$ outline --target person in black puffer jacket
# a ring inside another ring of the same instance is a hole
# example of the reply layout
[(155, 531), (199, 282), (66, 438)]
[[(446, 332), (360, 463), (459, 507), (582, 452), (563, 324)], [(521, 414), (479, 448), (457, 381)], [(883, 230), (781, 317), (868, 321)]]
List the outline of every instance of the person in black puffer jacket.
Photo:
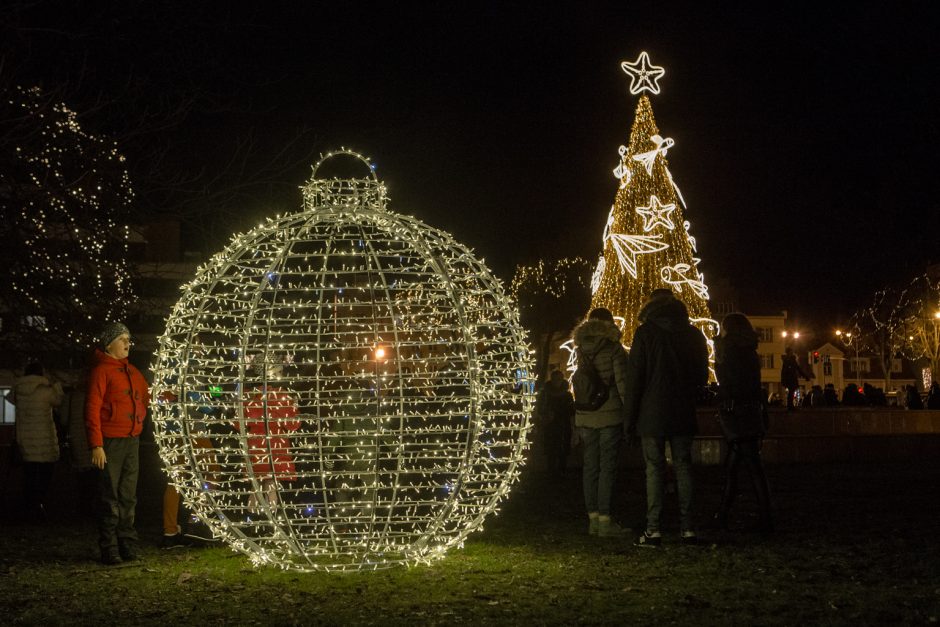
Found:
[(708, 383), (708, 351), (705, 337), (700, 330), (690, 324), (686, 306), (666, 289), (656, 289), (640, 311), (639, 318), (642, 324), (637, 328), (629, 356), (626, 397), (627, 401), (627, 434), (631, 440), (637, 436), (641, 438), (646, 469), (647, 499), (647, 529), (635, 542), (640, 546), (655, 547), (661, 544), (660, 528), (664, 488), (665, 460), (665, 442), (669, 442), (676, 474), (679, 499), (681, 538), (684, 543), (694, 544), (696, 540), (692, 517), (692, 500), (691, 451), (693, 437), (697, 431), (696, 400), (701, 390)]
[(627, 357), (620, 340), (621, 332), (614, 322), (611, 312), (603, 307), (591, 311), (588, 319), (578, 326), (573, 335), (575, 345), (583, 357), (591, 360), (599, 376), (608, 386), (608, 397), (602, 406), (593, 411), (578, 409), (575, 416), (575, 423), (585, 451), (582, 470), (584, 497), (589, 519), (589, 533), (603, 537), (621, 537), (628, 532), (610, 518), (610, 509), (618, 452), (623, 432), (627, 361)]
[(760, 455), (761, 444), (765, 427), (763, 420), (765, 400), (760, 378), (760, 360), (757, 353), (758, 337), (748, 319), (742, 313), (730, 313), (722, 322), (722, 335), (716, 342), (716, 372), (719, 384), (718, 397), (722, 407), (731, 409), (735, 406), (760, 408), (755, 412), (745, 412), (754, 417), (755, 422), (749, 432), (759, 434), (746, 437), (734, 437), (727, 434), (728, 452), (726, 467), (727, 476), (719, 512), (715, 516), (715, 526), (721, 529), (727, 529), (729, 512), (737, 493), (737, 476), (741, 462), (748, 468), (757, 497), (760, 512), (757, 530), (767, 532), (773, 529), (769, 490)]

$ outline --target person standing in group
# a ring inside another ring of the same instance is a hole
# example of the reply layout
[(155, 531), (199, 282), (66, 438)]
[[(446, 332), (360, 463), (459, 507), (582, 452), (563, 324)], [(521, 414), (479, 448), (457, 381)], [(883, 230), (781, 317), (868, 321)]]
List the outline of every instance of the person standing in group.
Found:
[(718, 393), (722, 429), (728, 445), (726, 464), (727, 475), (721, 504), (714, 521), (717, 528), (727, 529), (730, 510), (737, 494), (738, 469), (742, 463), (747, 467), (756, 493), (759, 509), (759, 518), (756, 530), (766, 533), (773, 530), (769, 488), (760, 455), (762, 440), (766, 432), (766, 412), (760, 374), (761, 364), (757, 353), (758, 336), (747, 318), (741, 312), (726, 315), (721, 325), (722, 335), (716, 342), (716, 372), (719, 384)]
[[(297, 397), (289, 390), (278, 386), (286, 380), (284, 373), (284, 364), (275, 357), (269, 356), (273, 361), (265, 363), (262, 356), (257, 356), (254, 367), (264, 373), (261, 385), (247, 394), (243, 402), (248, 451), (251, 459), (251, 473), (258, 484), (249, 497), (248, 508), (251, 513), (260, 513), (266, 506), (272, 510), (282, 504), (279, 493), (279, 484), (292, 483), (298, 479), (291, 447), (291, 434), (301, 427)], [(242, 427), (238, 420), (234, 422), (236, 430), (241, 431)]]
[(143, 376), (128, 360), (131, 343), (130, 332), (123, 323), (115, 322), (108, 324), (101, 332), (88, 379), (85, 409), (85, 421), (92, 462), (99, 472), (98, 485), (99, 506), (98, 519), (99, 544), (102, 562), (109, 565), (137, 559), (137, 533), (135, 527), (136, 492), (139, 467), (139, 438), (149, 403), (149, 388)]
[(554, 369), (549, 380), (540, 391), (537, 399), (535, 413), (542, 436), (542, 442), (546, 457), (548, 471), (559, 477), (565, 474), (568, 453), (571, 447), (572, 431), (572, 421), (575, 414), (574, 401), (569, 389), (569, 385), (562, 372)]
[(62, 402), (63, 390), (59, 382), (51, 383), (44, 373), (43, 367), (37, 363), (30, 363), (25, 367), (23, 376), (15, 381), (10, 399), (16, 407), (15, 437), (17, 446), (24, 464), (23, 471), (24, 476), (23, 491), (24, 514), (30, 518), (41, 521), (45, 519), (45, 504), (55, 465), (59, 458), (60, 451), (53, 411)]
[(661, 545), (661, 517), (663, 502), (665, 465), (665, 443), (669, 442), (678, 486), (681, 539), (683, 543), (694, 544), (697, 540), (693, 525), (693, 487), (691, 471), (691, 451), (693, 437), (697, 431), (696, 408), (697, 395), (708, 383), (708, 352), (705, 338), (701, 331), (690, 324), (687, 309), (667, 288), (653, 291), (638, 315), (641, 324), (636, 330), (630, 352), (626, 392), (627, 406), (627, 434), (631, 441), (638, 436), (642, 439), (642, 449), (646, 467), (647, 519), (646, 529), (635, 542), (638, 546), (655, 547)]
[(800, 366), (796, 356), (793, 351), (792, 347), (787, 347), (781, 361), (781, 384), (786, 390), (786, 406), (788, 411), (795, 410), (794, 401), (795, 392), (799, 389), (799, 378), (801, 377), (808, 381), (810, 377), (806, 375)]
[(88, 442), (85, 418), (85, 404), (87, 389), (88, 368), (84, 368), (78, 376), (73, 379), (73, 383), (67, 391), (67, 398), (63, 405), (61, 416), (64, 430), (67, 434), (69, 445), (69, 463), (75, 478), (76, 488), (73, 495), (75, 512), (84, 517), (94, 517), (96, 512), (98, 471), (92, 464), (90, 448)]
[[(582, 469), (584, 498), (589, 518), (589, 533), (603, 537), (621, 537), (628, 532), (611, 519), (611, 503), (619, 446), (622, 438), (626, 389), (627, 356), (621, 342), (621, 332), (615, 323), (611, 312), (603, 307), (591, 311), (588, 318), (576, 328), (573, 335), (578, 357), (578, 371), (573, 376), (576, 414), (575, 423), (583, 445), (584, 457)], [(592, 402), (579, 392), (579, 376), (586, 382), (589, 373), (598, 380), (592, 387), (602, 394)]]
[(927, 397), (926, 408), (932, 410), (940, 409), (940, 385), (935, 381), (933, 381), (929, 389)]

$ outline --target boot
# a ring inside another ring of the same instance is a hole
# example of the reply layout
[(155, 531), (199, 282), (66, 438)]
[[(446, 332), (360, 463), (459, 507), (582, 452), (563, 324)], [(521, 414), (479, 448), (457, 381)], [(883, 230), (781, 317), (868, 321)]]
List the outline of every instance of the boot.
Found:
[(610, 518), (610, 516), (600, 515), (598, 518), (598, 536), (608, 538), (618, 538), (627, 536), (630, 532), (630, 530), (621, 526)]

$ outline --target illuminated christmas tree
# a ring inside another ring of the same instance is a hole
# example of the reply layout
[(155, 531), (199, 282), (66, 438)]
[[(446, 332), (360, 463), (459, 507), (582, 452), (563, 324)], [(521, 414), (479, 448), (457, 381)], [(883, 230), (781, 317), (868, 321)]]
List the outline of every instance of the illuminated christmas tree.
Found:
[(656, 288), (669, 288), (687, 307), (692, 320), (710, 340), (717, 332), (717, 323), (712, 319), (708, 306), (708, 289), (698, 267), (696, 244), (684, 215), (685, 205), (669, 171), (666, 159), (667, 151), (674, 146), (674, 140), (660, 136), (646, 91), (659, 94), (658, 80), (665, 73), (662, 68), (651, 65), (647, 53), (642, 52), (635, 63), (625, 62), (621, 66), (632, 78), (631, 93), (640, 96), (628, 145), (619, 148), (621, 160), (613, 174), (621, 181), (603, 235), (603, 250), (592, 280), (592, 308), (606, 307), (617, 317), (623, 318), (624, 342), (629, 346), (639, 322), (638, 314), (649, 293)]
[(0, 202), (2, 208), (0, 262), (8, 276), (0, 289), (4, 321), (0, 341), (5, 349), (21, 352), (27, 349), (34, 358), (44, 350), (85, 352), (103, 321), (122, 319), (134, 297), (130, 290), (127, 257), (128, 228), (118, 225), (129, 209), (132, 193), (124, 161), (113, 143), (83, 131), (74, 112), (37, 88), (27, 89), (17, 87), (7, 90), (0, 116)]

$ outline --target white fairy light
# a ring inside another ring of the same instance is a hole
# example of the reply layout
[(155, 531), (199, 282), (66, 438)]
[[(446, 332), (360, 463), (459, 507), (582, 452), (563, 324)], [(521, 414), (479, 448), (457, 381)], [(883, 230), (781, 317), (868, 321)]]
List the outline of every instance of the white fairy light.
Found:
[(601, 279), (602, 279), (606, 269), (606, 260), (604, 256), (600, 255), (592, 277), (591, 284), (592, 294), (596, 292), (600, 285)]
[(664, 157), (668, 154), (668, 149), (675, 145), (674, 139), (668, 138), (662, 138), (659, 134), (655, 134), (649, 139), (657, 146), (652, 150), (633, 156), (633, 160), (642, 163), (648, 175), (652, 175), (652, 169), (656, 158), (660, 153)]
[[(709, 300), (708, 289), (704, 281), (704, 277), (688, 264), (684, 263), (678, 263), (674, 265), (661, 268), (661, 276), (663, 281), (675, 289), (677, 293), (682, 293), (683, 287), (686, 286), (704, 300)], [(695, 278), (690, 278), (686, 275), (691, 272), (695, 273)]]
[(643, 228), (645, 232), (649, 232), (658, 225), (662, 225), (669, 230), (673, 230), (676, 227), (668, 215), (675, 211), (676, 205), (672, 203), (663, 205), (656, 195), (651, 195), (649, 206), (635, 208), (636, 213), (642, 216), (644, 220)]
[[(154, 366), (154, 430), (169, 477), (199, 519), (232, 548), (249, 555), (253, 562), (300, 570), (373, 570), (400, 564), (428, 563), (464, 541), (506, 497), (523, 464), (532, 400), (529, 350), (515, 310), (498, 282), (480, 260), (446, 233), (386, 209), (386, 191), (366, 157), (342, 149), (324, 156), (303, 188), (304, 210), (265, 222), (241, 236), (199, 270), (170, 315)], [(316, 178), (322, 163), (337, 155), (351, 156), (370, 166), (367, 178)]]
[(614, 176), (620, 181), (620, 188), (622, 189), (628, 186), (632, 179), (632, 172), (627, 165), (626, 155), (628, 151), (627, 146), (621, 145), (618, 151), (621, 157), (621, 159), (618, 165), (613, 171)]
[(654, 66), (650, 63), (649, 55), (643, 50), (635, 62), (621, 62), (621, 68), (631, 77), (630, 94), (637, 95), (645, 91), (649, 91), (654, 94), (659, 94), (660, 92), (658, 81), (665, 73), (664, 67)]
[(609, 240), (615, 251), (622, 270), (628, 272), (636, 279), (637, 273), (637, 256), (643, 254), (649, 254), (664, 250), (670, 246), (663, 241), (661, 235), (647, 236), (610, 233)]

